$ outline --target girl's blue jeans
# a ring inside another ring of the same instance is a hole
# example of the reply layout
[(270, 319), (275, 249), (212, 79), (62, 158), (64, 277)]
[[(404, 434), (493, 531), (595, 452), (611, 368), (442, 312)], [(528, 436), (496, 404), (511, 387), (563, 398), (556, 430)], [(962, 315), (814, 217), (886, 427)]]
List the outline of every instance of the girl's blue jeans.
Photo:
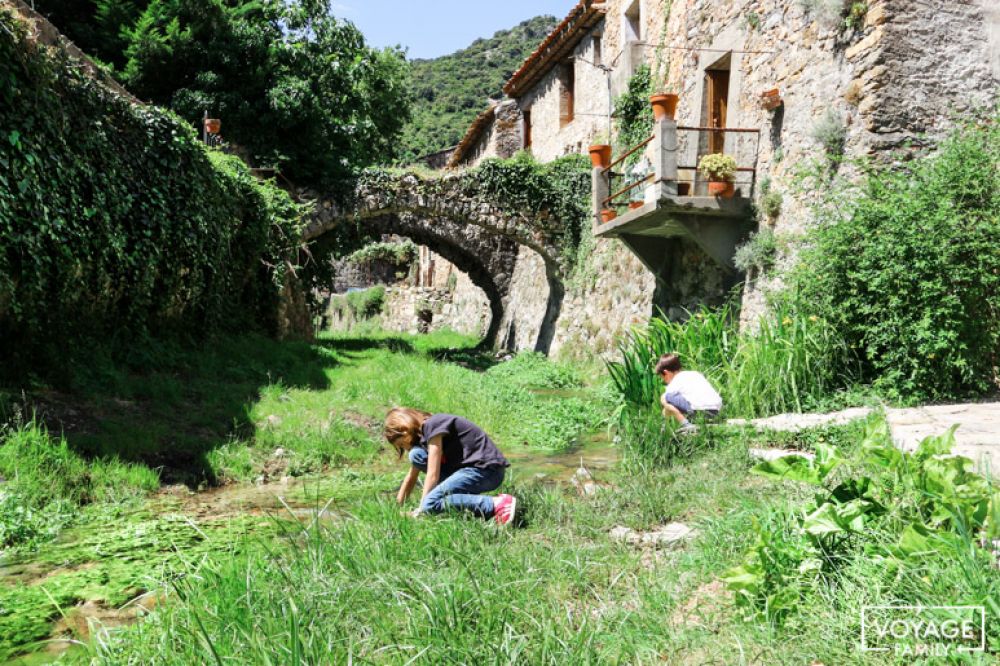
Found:
[[(491, 518), (494, 514), (493, 497), (480, 494), (498, 488), (503, 480), (505, 473), (505, 467), (495, 467), (484, 469), (469, 467), (456, 468), (442, 465), (439, 482), (428, 494), (421, 504), (421, 511), (427, 513), (440, 513), (449, 509), (467, 510), (482, 518)], [(410, 449), (408, 457), (413, 466), (423, 472), (427, 470), (428, 455), (426, 449), (415, 447)]]

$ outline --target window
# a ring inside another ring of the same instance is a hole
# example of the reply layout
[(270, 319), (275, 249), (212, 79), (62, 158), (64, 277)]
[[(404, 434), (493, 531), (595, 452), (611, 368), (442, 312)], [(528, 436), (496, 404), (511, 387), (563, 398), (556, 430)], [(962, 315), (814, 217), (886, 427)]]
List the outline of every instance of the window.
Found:
[(523, 148), (530, 148), (532, 143), (531, 113), (530, 109), (526, 109), (523, 113)]
[(600, 35), (593, 37), (592, 44), (592, 63), (596, 66), (600, 66), (603, 64), (602, 59), (602, 39)]
[(574, 118), (575, 73), (575, 61), (571, 59), (561, 63), (559, 71), (559, 78), (561, 86), (560, 101), (560, 127), (564, 126), (572, 122)]

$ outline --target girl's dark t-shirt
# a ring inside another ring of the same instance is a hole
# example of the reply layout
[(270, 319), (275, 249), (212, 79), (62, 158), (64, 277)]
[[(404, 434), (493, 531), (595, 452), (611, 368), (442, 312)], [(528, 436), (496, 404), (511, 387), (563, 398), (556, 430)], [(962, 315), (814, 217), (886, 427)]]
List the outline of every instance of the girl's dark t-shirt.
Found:
[(464, 467), (487, 468), (499, 466), (508, 467), (509, 463), (486, 433), (476, 425), (463, 417), (447, 414), (434, 414), (425, 421), (422, 427), (422, 435), (419, 445), (425, 449), (430, 440), (438, 435), (442, 435), (444, 464), (451, 467)]

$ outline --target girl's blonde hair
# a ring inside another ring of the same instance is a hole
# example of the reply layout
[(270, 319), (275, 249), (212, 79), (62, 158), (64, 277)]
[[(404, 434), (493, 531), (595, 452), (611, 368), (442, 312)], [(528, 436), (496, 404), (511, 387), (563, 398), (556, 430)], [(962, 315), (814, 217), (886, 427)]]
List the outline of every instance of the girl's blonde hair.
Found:
[(421, 426), (432, 415), (428, 412), (410, 408), (398, 407), (390, 410), (385, 419), (383, 433), (385, 437), (396, 450), (399, 458), (421, 438)]

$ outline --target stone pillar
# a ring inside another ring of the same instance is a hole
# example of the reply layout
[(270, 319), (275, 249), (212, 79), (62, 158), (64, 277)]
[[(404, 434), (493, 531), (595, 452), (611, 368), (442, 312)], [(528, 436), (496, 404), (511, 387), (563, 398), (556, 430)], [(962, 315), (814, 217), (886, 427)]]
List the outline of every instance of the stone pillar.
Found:
[(609, 184), (609, 179), (603, 168), (599, 167), (592, 168), (592, 198), (593, 220), (594, 228), (597, 228), (601, 223), (600, 213), (603, 206), (603, 201), (610, 195)]
[(678, 170), (677, 159), (678, 153), (677, 124), (674, 119), (664, 118), (654, 123), (654, 137), (649, 148), (649, 153), (654, 169), (654, 187), (647, 189), (647, 192), (654, 191), (657, 198), (664, 196), (677, 196), (677, 184)]

